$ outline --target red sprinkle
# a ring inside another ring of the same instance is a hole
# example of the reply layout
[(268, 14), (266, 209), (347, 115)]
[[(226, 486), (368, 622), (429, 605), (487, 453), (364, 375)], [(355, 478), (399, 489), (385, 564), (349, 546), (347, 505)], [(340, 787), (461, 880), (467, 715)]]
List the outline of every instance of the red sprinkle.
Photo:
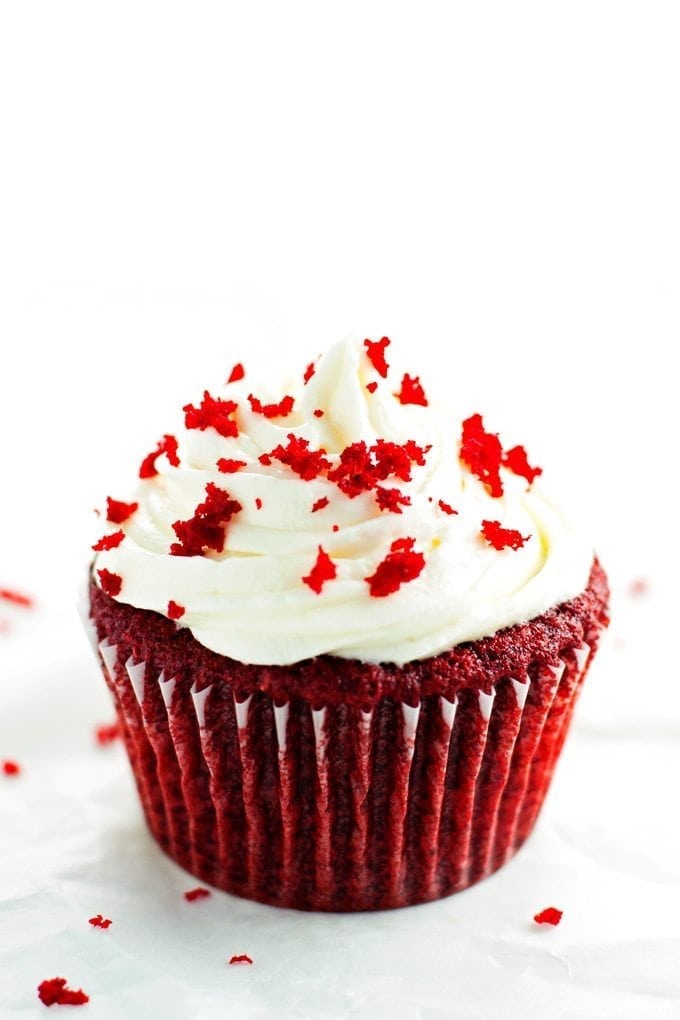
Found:
[(82, 990), (73, 990), (68, 988), (66, 979), (60, 977), (56, 977), (51, 979), (47, 979), (41, 982), (37, 989), (39, 999), (47, 1006), (51, 1006), (55, 1004), (62, 1005), (82, 1005), (89, 1002), (89, 996), (85, 994)]
[(335, 564), (319, 545), (317, 559), (309, 575), (302, 578), (303, 582), (309, 586), (316, 594), (320, 594), (324, 583), (335, 578), (337, 574), (337, 569)]
[(374, 342), (369, 339), (364, 339), (364, 346), (367, 352), (368, 358), (375, 369), (383, 378), (387, 377), (389, 366), (386, 361), (385, 356), (385, 352), (391, 341), (387, 337), (383, 337), (380, 341)]
[(95, 730), (95, 739), (100, 746), (105, 746), (113, 742), (121, 736), (120, 725), (116, 722), (111, 724), (106, 724), (98, 726)]
[(34, 601), (31, 597), (27, 595), (12, 589), (0, 588), (0, 599), (26, 608), (30, 608), (34, 606)]
[(123, 524), (138, 508), (138, 502), (127, 503), (107, 497), (107, 511), (106, 515), (107, 521), (116, 524)]
[(480, 414), (474, 414), (463, 422), (460, 452), (460, 459), (480, 481), (484, 483), (491, 496), (496, 498), (502, 496), (503, 490), (500, 474), (500, 469), (502, 461), (502, 448), (498, 435), (486, 432)]
[(211, 895), (210, 890), (200, 887), (184, 892), (184, 898), (189, 902), (193, 902), (200, 899), (208, 897)]
[(315, 362), (310, 362), (307, 366), (304, 373), (304, 382), (305, 386), (308, 383), (315, 373)]
[(121, 544), (125, 537), (124, 531), (120, 530), (110, 534), (106, 535), (99, 539), (91, 548), (95, 551), (107, 551), (117, 547)]
[(278, 404), (275, 403), (263, 405), (259, 399), (250, 394), (248, 397), (253, 412), (261, 414), (268, 418), (286, 417), (292, 412), (294, 405), (294, 398), (289, 395), (284, 396)]
[(206, 390), (199, 408), (187, 403), (184, 407), (186, 428), (204, 430), (212, 427), (222, 436), (226, 438), (238, 436), (238, 423), (231, 417), (238, 409), (238, 405), (234, 401), (215, 398)]
[(536, 914), (533, 919), (538, 924), (549, 924), (555, 926), (559, 924), (564, 912), (554, 907), (548, 907)]
[(172, 620), (176, 621), (180, 619), (185, 615), (186, 611), (185, 607), (172, 600), (169, 600), (167, 608), (167, 616)]
[(235, 955), (230, 958), (229, 965), (242, 964), (253, 965), (253, 960), (246, 954), (242, 954), (238, 955)]
[(401, 389), (395, 395), (403, 405), (411, 404), (423, 406), (428, 406), (428, 401), (418, 376), (412, 378), (408, 374), (404, 374), (401, 384)]
[(314, 513), (325, 508), (325, 507), (329, 505), (329, 501), (328, 497), (323, 496), (325, 497), (321, 497), (313, 504), (311, 512)]
[(321, 409), (316, 408), (313, 412), (313, 413), (315, 417), (320, 418), (324, 416), (324, 411)]
[(217, 468), (222, 473), (235, 473), (240, 470), (240, 468), (246, 466), (246, 462), (237, 459), (221, 458), (217, 462)]
[(413, 580), (419, 576), (425, 565), (425, 559), (422, 553), (413, 550), (415, 540), (411, 538), (402, 538), (392, 543), (390, 552), (378, 566), (374, 574), (365, 578), (369, 585), (371, 597), (385, 597), (397, 591), (402, 584)]
[(178, 467), (180, 463), (177, 453), (178, 447), (178, 443), (175, 437), (166, 433), (158, 443), (156, 449), (145, 457), (139, 469), (139, 477), (143, 479), (154, 477), (159, 473), (156, 466), (156, 462), (159, 456), (165, 454), (171, 466)]
[(256, 497), (255, 500), (256, 509), (259, 510), (262, 508), (263, 502), (262, 504), (262, 500), (260, 497)]
[(109, 596), (114, 597), (118, 595), (122, 588), (122, 579), (118, 574), (108, 571), (105, 567), (97, 570), (102, 590)]
[(234, 383), (242, 380), (245, 376), (245, 371), (243, 366), (241, 363), (237, 363), (233, 367), (229, 376), (227, 380), (227, 384)]
[(523, 446), (518, 445), (503, 454), (503, 464), (516, 475), (523, 477), (531, 484), (535, 478), (539, 476), (543, 473), (541, 467), (531, 467), (528, 462), (527, 454)]
[(21, 771), (20, 765), (16, 762), (12, 760), (4, 760), (2, 763), (2, 770), (4, 775), (13, 777), (19, 775)]
[(375, 491), (376, 501), (381, 511), (388, 511), (399, 514), (402, 513), (402, 506), (411, 504), (411, 499), (399, 490), (392, 488), (386, 488), (381, 486), (377, 486)]
[(322, 448), (318, 450), (310, 449), (308, 440), (289, 433), (287, 437), (288, 442), (286, 446), (279, 445), (268, 454), (263, 455), (259, 458), (262, 463), (266, 463), (263, 457), (276, 459), (296, 472), (302, 479), (307, 481), (315, 479), (321, 473), (331, 466), (330, 462), (325, 456), (326, 451)]
[(439, 508), (445, 513), (449, 515), (457, 515), (458, 512), (454, 509), (446, 502), (440, 499), (438, 503)]
[(503, 528), (499, 521), (493, 521), (483, 520), (482, 525), (481, 534), (488, 543), (498, 550), (509, 548), (516, 550), (520, 548), (529, 540), (531, 536), (523, 537), (518, 530)]
[(104, 929), (108, 929), (112, 923), (111, 919), (105, 918), (104, 919), (101, 913), (89, 919), (88, 923), (94, 927), (96, 927)]
[(206, 500), (196, 507), (193, 517), (186, 521), (175, 521), (172, 526), (179, 542), (171, 544), (170, 555), (185, 556), (203, 555), (208, 550), (223, 552), (226, 537), (226, 529), (229, 522), (234, 515), (242, 510), (242, 505), (213, 483), (209, 482), (206, 486)]
[(374, 382), (371, 382), (366, 385), (366, 389), (369, 393), (374, 394), (377, 389), (378, 385), (376, 381), (372, 381)]

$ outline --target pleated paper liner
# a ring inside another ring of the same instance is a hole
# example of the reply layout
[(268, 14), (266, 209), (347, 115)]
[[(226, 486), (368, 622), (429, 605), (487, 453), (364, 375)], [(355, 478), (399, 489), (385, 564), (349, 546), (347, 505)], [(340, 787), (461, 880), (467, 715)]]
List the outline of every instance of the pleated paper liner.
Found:
[(349, 911), (391, 908), (432, 900), (463, 889), (491, 874), (512, 856), (529, 835), (545, 797), (591, 655), (590, 643), (566, 649), (552, 667), (530, 664), (523, 680), (502, 679), (486, 693), (462, 688), (452, 700), (432, 694), (411, 705), (386, 696), (366, 712), (353, 703), (314, 706), (299, 696), (279, 705), (261, 690), (238, 702), (230, 687), (228, 659), (221, 679), (200, 690), (189, 676), (160, 674), (150, 661), (137, 661), (130, 647), (103, 639), (96, 644), (115, 703), (148, 825), (159, 844), (175, 861), (198, 878), (228, 892), (280, 906), (314, 910)]

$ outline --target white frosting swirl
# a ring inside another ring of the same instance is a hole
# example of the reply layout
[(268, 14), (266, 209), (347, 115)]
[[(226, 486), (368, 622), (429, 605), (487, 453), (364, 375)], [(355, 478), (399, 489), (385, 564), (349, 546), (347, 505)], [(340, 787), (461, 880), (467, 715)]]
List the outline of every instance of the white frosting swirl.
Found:
[[(461, 423), (443, 407), (402, 405), (395, 395), (400, 379), (393, 371), (383, 380), (372, 366), (360, 341), (346, 340), (331, 348), (320, 360), (309, 383), (275, 390), (244, 380), (212, 395), (238, 402), (239, 436), (225, 439), (213, 429), (178, 429), (180, 467), (171, 467), (164, 455), (158, 459), (158, 476), (141, 481), (133, 497), (140, 508), (121, 525), (126, 537), (118, 547), (97, 555), (95, 565), (123, 577), (119, 601), (167, 615), (170, 599), (187, 610), (177, 625), (188, 627), (200, 644), (245, 663), (283, 665), (324, 653), (370, 661), (404, 662), (424, 658), (532, 618), (585, 590), (594, 553), (536, 486), (502, 468), (504, 495), (496, 499), (459, 461)], [(380, 484), (397, 487), (412, 500), (401, 514), (379, 510), (373, 492), (350, 498), (323, 474), (309, 482), (276, 460), (263, 466), (258, 457), (286, 441), (290, 433), (308, 440), (311, 449), (323, 448), (334, 465), (345, 446), (363, 439), (369, 446), (381, 438), (402, 444), (410, 439), (430, 448), (423, 466), (413, 465), (410, 483), (392, 479)], [(190, 519), (211, 481), (243, 506), (227, 527), (224, 551), (194, 556), (169, 555), (170, 546), (177, 541), (172, 522)], [(367, 579), (386, 556), (394, 540), (410, 536), (427, 561), (420, 575), (386, 597), (372, 597)], [(479, 536), (482, 520), (496, 520), (530, 538), (520, 549), (495, 550)], [(332, 558), (338, 574), (317, 593), (301, 580), (314, 566), (319, 545)], [(285, 392), (295, 396), (295, 409), (288, 417), (271, 419), (252, 411), (247, 395), (252, 392), (264, 403), (279, 401)], [(237, 473), (223, 474), (215, 466), (220, 457), (247, 461)], [(329, 505), (312, 514), (312, 505), (324, 496)], [(454, 516), (440, 510), (439, 499), (458, 510)], [(373, 394), (365, 386), (378, 382)]]

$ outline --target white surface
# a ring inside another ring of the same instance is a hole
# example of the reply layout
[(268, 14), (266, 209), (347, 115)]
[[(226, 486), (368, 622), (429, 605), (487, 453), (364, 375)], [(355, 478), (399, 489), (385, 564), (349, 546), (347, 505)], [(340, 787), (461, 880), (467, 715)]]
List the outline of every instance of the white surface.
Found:
[[(677, 662), (661, 645), (677, 628), (677, 375), (670, 367), (680, 328), (680, 195), (678, 13), (675, 3), (329, 5), (70, 3), (2, 4), (0, 16), (0, 305), (0, 584), (27, 588), (41, 599), (37, 614), (0, 611), (14, 626), (0, 637), (0, 758), (18, 758), (26, 771), (14, 781), (0, 776), (0, 1018), (44, 1016), (34, 990), (41, 978), (62, 974), (93, 997), (83, 1016), (306, 1017), (654, 1018), (679, 1016), (680, 823), (673, 803), (680, 729)], [(169, 864), (145, 835), (121, 748), (94, 748), (91, 727), (111, 717), (106, 695), (73, 612), (71, 590), (97, 525), (89, 509), (110, 493), (123, 498), (131, 471), (182, 403), (238, 361), (302, 363), (351, 328), (409, 344), (464, 412), (480, 409), (510, 443), (525, 442), (552, 490), (566, 489), (584, 514), (616, 588), (615, 632), (591, 677), (545, 813), (531, 842), (512, 865), (478, 888), (439, 904), (362, 918), (289, 914), (223, 897), (185, 905), (180, 892), (196, 883)], [(550, 903), (566, 911), (556, 930), (534, 929), (530, 916)], [(624, 588), (640, 573), (652, 579), (648, 599), (627, 600)], [(243, 950), (256, 959), (253, 968), (228, 968), (225, 958)], [(91, 929), (86, 919), (101, 910), (115, 921), (107, 933)]]

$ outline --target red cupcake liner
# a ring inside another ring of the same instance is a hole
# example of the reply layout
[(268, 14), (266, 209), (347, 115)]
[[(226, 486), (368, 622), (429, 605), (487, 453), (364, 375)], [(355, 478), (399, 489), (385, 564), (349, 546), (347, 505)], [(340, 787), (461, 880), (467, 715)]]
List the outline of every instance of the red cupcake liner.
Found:
[(174, 676), (160, 668), (157, 644), (145, 655), (139, 640), (118, 629), (115, 642), (97, 618), (97, 648), (115, 703), (148, 825), (159, 844), (175, 861), (198, 878), (228, 892), (279, 906), (316, 910), (349, 911), (391, 908), (432, 900), (463, 889), (493, 873), (517, 851), (531, 831), (546, 794), (604, 618), (599, 623), (586, 629), (587, 639), (566, 649), (548, 665), (541, 656), (529, 657), (524, 675), (459, 689), (451, 698), (429, 693), (413, 704), (388, 695), (363, 708), (354, 699), (319, 705), (295, 692), (286, 703), (259, 688), (241, 700), (236, 664), (224, 658), (218, 679), (206, 686), (189, 668)]

